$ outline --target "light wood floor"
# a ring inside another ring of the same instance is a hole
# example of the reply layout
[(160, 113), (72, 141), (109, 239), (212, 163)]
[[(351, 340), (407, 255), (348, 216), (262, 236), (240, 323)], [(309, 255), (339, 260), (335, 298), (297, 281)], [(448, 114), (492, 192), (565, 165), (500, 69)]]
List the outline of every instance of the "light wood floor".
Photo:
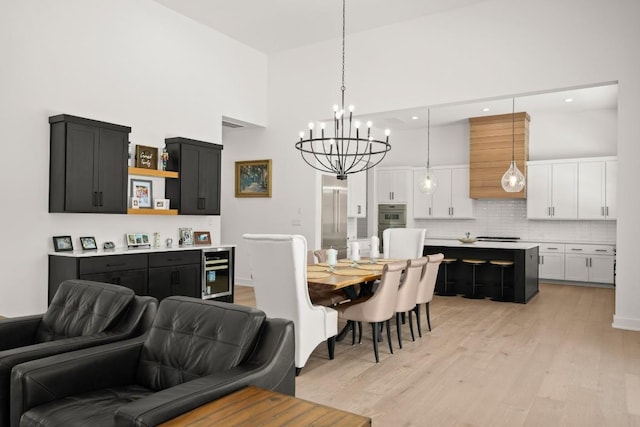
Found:
[[(614, 289), (541, 284), (540, 294), (526, 305), (449, 297), (435, 297), (431, 309), (432, 331), (411, 342), (407, 324), (404, 330), (404, 348), (399, 350), (394, 336), (394, 355), (389, 354), (386, 341), (380, 345), (380, 364), (375, 364), (369, 327), (361, 345), (350, 346), (350, 337), (336, 346), (336, 359), (329, 361), (325, 343), (319, 345), (296, 380), (297, 397), (372, 417), (374, 425), (381, 426), (640, 426), (640, 333), (611, 328), (614, 305)], [(237, 286), (236, 303), (255, 306), (253, 288)]]

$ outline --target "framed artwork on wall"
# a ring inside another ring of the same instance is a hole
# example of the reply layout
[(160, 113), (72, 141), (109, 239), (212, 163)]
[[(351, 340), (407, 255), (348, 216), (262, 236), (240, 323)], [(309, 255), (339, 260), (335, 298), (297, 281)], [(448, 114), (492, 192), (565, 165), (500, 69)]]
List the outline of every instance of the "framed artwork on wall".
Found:
[(131, 178), (130, 183), (130, 197), (138, 199), (138, 208), (152, 208), (152, 180), (147, 180)]
[(235, 197), (271, 197), (271, 174), (272, 170), (271, 159), (265, 160), (243, 161), (235, 161)]

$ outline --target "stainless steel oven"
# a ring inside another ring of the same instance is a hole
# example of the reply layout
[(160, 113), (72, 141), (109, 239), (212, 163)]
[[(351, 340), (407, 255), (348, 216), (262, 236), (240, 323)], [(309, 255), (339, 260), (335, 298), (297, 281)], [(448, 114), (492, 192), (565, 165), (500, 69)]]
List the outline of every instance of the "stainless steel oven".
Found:
[[(382, 236), (384, 230), (388, 228), (406, 228), (406, 204), (378, 204), (378, 236), (382, 247), (383, 241)], [(381, 246), (380, 250), (382, 250)]]
[(213, 248), (203, 250), (203, 258), (202, 263), (203, 267), (202, 284), (202, 299), (216, 299), (227, 302), (233, 302), (233, 285), (234, 281), (233, 274), (233, 248), (227, 247), (222, 248)]

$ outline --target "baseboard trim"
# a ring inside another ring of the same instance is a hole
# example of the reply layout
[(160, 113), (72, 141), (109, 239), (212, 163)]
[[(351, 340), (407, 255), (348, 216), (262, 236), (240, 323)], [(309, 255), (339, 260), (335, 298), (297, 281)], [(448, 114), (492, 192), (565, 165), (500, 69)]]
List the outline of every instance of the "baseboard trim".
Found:
[(250, 278), (240, 278), (236, 277), (234, 280), (234, 284), (239, 285), (253, 287), (252, 279)]
[(630, 330), (635, 331), (640, 331), (640, 319), (632, 318), (625, 318), (620, 316), (614, 315), (613, 320), (612, 327), (618, 329)]

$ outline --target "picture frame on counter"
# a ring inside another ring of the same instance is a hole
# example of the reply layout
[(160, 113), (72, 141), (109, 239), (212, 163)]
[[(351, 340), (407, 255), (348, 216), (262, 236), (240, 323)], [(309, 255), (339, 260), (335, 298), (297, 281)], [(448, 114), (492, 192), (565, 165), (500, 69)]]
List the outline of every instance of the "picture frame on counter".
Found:
[(235, 197), (239, 198), (248, 197), (271, 197), (271, 188), (272, 162), (270, 158), (263, 160), (241, 161), (235, 161)]
[(135, 197), (132, 197), (131, 200), (131, 208), (134, 209), (139, 209), (140, 205), (140, 201), (139, 198)]
[(96, 237), (80, 237), (79, 239), (83, 250), (97, 250), (97, 244), (95, 238)]
[(185, 246), (193, 245), (194, 242), (193, 237), (193, 229), (191, 228), (180, 228), (179, 230), (180, 242), (181, 245), (187, 245)]
[(140, 179), (134, 178), (130, 178), (130, 197), (138, 199), (138, 208), (152, 208), (152, 192), (153, 184), (151, 180)]
[(158, 148), (149, 146), (137, 145), (136, 144), (135, 166), (139, 168), (150, 169), (157, 169), (158, 155)]
[(196, 245), (210, 245), (211, 243), (211, 239), (210, 232), (208, 231), (195, 231), (194, 234), (194, 241)]
[(53, 241), (54, 249), (57, 252), (69, 251), (73, 251), (73, 245), (71, 236), (52, 236)]
[(164, 210), (168, 210), (170, 206), (170, 199), (166, 199), (162, 198), (164, 199), (154, 199), (154, 209)]
[(147, 246), (150, 247), (151, 245), (151, 241), (148, 233), (143, 233), (137, 232), (139, 233), (126, 233), (125, 238), (127, 245), (127, 247), (132, 248)]

